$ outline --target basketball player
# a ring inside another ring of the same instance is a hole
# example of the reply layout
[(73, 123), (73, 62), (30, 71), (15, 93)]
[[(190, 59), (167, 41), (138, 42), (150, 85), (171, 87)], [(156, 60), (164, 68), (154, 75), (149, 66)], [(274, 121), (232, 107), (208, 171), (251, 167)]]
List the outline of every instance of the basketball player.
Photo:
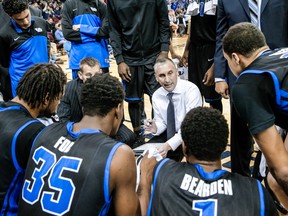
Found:
[[(225, 57), (231, 70), (237, 79), (232, 91), (232, 103), (242, 121), (247, 125), (250, 132), (266, 158), (269, 170), (277, 181), (273, 181), (272, 176), (267, 176), (274, 182), (271, 186), (272, 190), (278, 194), (276, 195), (285, 207), (278, 205), (278, 209), (287, 215), (288, 203), (288, 168), (287, 135), (285, 143), (277, 130), (276, 125), (287, 131), (288, 125), (288, 110), (287, 106), (288, 84), (287, 76), (288, 72), (288, 48), (279, 48), (274, 50), (270, 50), (267, 44), (263, 33), (251, 23), (240, 23), (231, 27), (223, 39), (222, 45)], [(278, 183), (281, 188), (274, 184)]]
[(252, 216), (269, 215), (278, 215), (276, 208), (269, 194), (258, 180), (241, 176), (221, 169), (221, 153), (225, 150), (228, 139), (228, 125), (223, 115), (217, 110), (206, 107), (197, 107), (188, 112), (183, 122), (181, 127), (183, 142), (182, 146), (187, 162), (176, 162), (172, 160), (165, 159), (157, 164), (154, 171), (152, 193), (147, 215), (179, 215), (180, 211), (182, 216), (194, 216), (205, 215), (213, 216), (219, 215), (223, 216), (238, 215)]
[(6, 102), (0, 104), (0, 177), (0, 199), (1, 215), (17, 215), (18, 209), (18, 202), (23, 181), (24, 173), (33, 141), (37, 135), (45, 126), (35, 118), (39, 116), (49, 117), (56, 112), (56, 109), (64, 90), (64, 86), (66, 83), (66, 76), (60, 67), (52, 64), (36, 64), (28, 69), (24, 74), (19, 83), (16, 89), (17, 96), (10, 101)]
[(100, 74), (89, 79), (84, 83), (81, 92), (81, 102), (83, 109), (83, 118), (77, 123), (72, 122), (56, 124), (47, 127), (36, 140), (29, 161), (19, 206), (19, 215), (73, 215), (105, 215), (109, 214), (118, 215), (145, 215), (148, 205), (151, 187), (152, 171), (149, 167), (154, 167), (156, 159), (145, 159), (141, 163), (141, 177), (138, 191), (139, 197), (135, 191), (136, 185), (136, 165), (133, 150), (123, 143), (113, 140), (109, 135), (115, 135), (122, 121), (124, 93), (123, 87), (118, 79), (107, 74)]

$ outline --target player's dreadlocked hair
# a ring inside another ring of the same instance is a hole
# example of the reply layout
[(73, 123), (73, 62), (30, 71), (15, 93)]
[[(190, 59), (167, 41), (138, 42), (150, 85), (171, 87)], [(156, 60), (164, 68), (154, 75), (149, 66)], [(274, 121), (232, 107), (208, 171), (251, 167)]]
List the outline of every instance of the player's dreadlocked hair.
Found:
[(227, 122), (223, 115), (217, 110), (212, 108), (204, 107), (198, 107), (189, 111), (183, 121), (181, 126), (182, 138), (187, 148), (187, 154), (195, 156), (198, 160), (211, 161), (215, 161), (220, 159), (222, 153), (225, 149), (227, 144), (229, 131)]
[(20, 13), (23, 11), (28, 8), (29, 5), (28, 0), (3, 0), (3, 3), (2, 3), (4, 11), (10, 16), (14, 16), (12, 15)]
[(38, 108), (46, 101), (51, 102), (59, 97), (61, 93), (63, 94), (65, 84), (66, 84), (67, 80), (66, 76), (62, 69), (58, 65), (52, 64), (44, 63), (42, 64), (36, 64), (28, 69), (23, 76), (20, 81), (16, 89), (16, 92), (19, 98), (24, 100), (31, 108)]
[(121, 83), (117, 78), (112, 76), (108, 74), (99, 74), (101, 75), (94, 76), (88, 79), (83, 85), (81, 93), (81, 102), (83, 110), (83, 115), (94, 116), (96, 115), (104, 117), (114, 108), (118, 106), (118, 104), (123, 102), (124, 98), (124, 92), (123, 87)]

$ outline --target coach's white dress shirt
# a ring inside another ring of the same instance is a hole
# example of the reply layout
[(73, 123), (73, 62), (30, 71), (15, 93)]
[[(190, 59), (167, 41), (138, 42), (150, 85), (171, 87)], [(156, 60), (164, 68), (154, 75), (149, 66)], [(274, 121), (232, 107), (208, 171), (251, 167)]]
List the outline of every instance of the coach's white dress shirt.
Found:
[[(181, 130), (180, 131), (181, 124), (187, 112), (194, 108), (202, 105), (202, 98), (199, 90), (197, 86), (191, 82), (179, 79), (175, 88), (172, 92), (174, 93), (173, 98), (174, 107), (175, 111), (175, 124), (177, 133), (167, 141), (173, 151), (182, 143)], [(167, 96), (168, 92), (161, 86), (152, 96), (152, 103), (154, 114), (154, 120), (156, 124), (157, 128), (157, 132), (152, 135), (159, 135), (165, 131), (167, 127), (167, 109), (169, 101)]]

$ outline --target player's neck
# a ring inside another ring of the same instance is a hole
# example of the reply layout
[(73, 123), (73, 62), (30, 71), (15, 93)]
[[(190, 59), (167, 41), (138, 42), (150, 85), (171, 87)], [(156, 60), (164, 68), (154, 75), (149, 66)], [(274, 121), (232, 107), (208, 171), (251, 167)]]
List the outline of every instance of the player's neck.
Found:
[(82, 129), (85, 128), (94, 129), (98, 129), (105, 133), (109, 135), (111, 132), (111, 123), (108, 122), (110, 122), (108, 118), (97, 116), (90, 116), (84, 115), (80, 122), (74, 124), (73, 131), (74, 132), (78, 132)]
[(271, 49), (266, 45), (267, 46), (264, 46), (260, 48), (253, 53), (251, 57), (249, 57), (247, 61), (249, 61), (246, 63), (246, 67), (249, 65), (256, 59), (266, 51)]
[(39, 109), (31, 109), (31, 108), (25, 101), (21, 99), (17, 96), (10, 101), (12, 101), (20, 104), (25, 107), (30, 114), (33, 118), (37, 118), (39, 114)]
[(212, 172), (216, 170), (218, 170), (222, 168), (221, 164), (221, 160), (211, 161), (205, 161), (199, 160), (194, 157), (189, 157), (187, 161), (188, 163), (193, 164), (198, 164), (203, 168), (205, 172)]

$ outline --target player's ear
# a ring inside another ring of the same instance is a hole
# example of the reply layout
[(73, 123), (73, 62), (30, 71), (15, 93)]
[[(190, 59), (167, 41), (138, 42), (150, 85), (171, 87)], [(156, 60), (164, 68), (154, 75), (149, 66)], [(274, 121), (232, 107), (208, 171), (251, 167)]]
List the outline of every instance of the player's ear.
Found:
[(186, 144), (185, 145), (184, 141), (182, 141), (182, 148), (183, 154), (187, 159), (188, 155), (188, 150)]
[(50, 104), (49, 103), (49, 93), (47, 93), (45, 99), (44, 103), (43, 101), (43, 106)]
[(121, 118), (122, 121), (123, 115), (123, 103), (119, 103), (117, 107), (115, 109), (115, 117), (118, 118), (116, 119)]
[(240, 64), (240, 59), (238, 54), (236, 53), (232, 53), (232, 59), (237, 65)]

